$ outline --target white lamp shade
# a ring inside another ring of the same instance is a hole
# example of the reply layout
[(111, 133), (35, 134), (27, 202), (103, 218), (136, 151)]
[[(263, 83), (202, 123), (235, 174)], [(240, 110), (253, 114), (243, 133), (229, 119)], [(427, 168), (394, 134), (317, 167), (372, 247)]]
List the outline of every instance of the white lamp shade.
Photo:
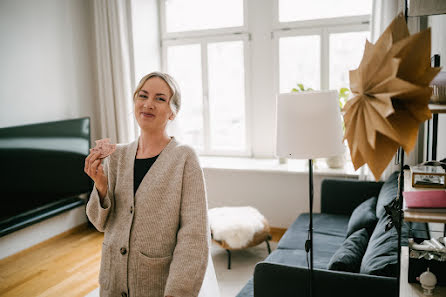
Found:
[(309, 159), (334, 156), (344, 153), (343, 137), (343, 133), (338, 95), (336, 91), (314, 91), (310, 92), (301, 92), (281, 94), (277, 95), (276, 124), (276, 156), (294, 159)]

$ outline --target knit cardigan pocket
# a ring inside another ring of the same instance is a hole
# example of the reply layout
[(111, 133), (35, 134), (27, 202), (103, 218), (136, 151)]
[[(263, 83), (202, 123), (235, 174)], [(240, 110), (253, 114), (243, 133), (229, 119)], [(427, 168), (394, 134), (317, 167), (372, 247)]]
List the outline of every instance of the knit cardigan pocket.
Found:
[(152, 258), (145, 255), (140, 252), (138, 254), (137, 275), (136, 296), (138, 297), (142, 296), (147, 297), (163, 297), (169, 271), (170, 264), (173, 256), (162, 257), (158, 258)]
[(102, 289), (107, 290), (109, 289), (111, 273), (111, 247), (103, 243), (102, 248), (102, 254), (100, 267), (99, 282), (100, 285)]

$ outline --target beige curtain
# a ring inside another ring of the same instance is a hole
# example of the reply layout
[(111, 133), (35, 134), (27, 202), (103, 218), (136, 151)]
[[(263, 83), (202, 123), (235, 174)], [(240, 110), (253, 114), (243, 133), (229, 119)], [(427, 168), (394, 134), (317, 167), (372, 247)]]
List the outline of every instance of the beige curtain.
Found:
[(400, 0), (374, 0), (372, 8), (371, 27), (371, 42), (374, 44), (385, 29), (398, 14), (398, 13), (404, 9), (403, 5)]
[(94, 17), (96, 50), (97, 72), (97, 109), (100, 120), (100, 138), (111, 138), (112, 142), (119, 143), (126, 143), (135, 139), (137, 134), (137, 127), (133, 112), (132, 92), (135, 85), (134, 80), (134, 72), (131, 27), (131, 14), (130, 1), (112, 0), (94, 0)]

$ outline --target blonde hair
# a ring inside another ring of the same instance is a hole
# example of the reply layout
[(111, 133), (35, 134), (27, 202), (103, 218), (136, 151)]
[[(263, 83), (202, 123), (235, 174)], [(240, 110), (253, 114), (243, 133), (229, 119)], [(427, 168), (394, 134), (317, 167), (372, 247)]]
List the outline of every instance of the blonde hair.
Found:
[(177, 83), (172, 76), (166, 73), (156, 71), (148, 74), (143, 77), (140, 81), (135, 90), (133, 94), (133, 101), (135, 101), (139, 92), (142, 88), (146, 81), (153, 77), (158, 77), (164, 80), (167, 84), (172, 92), (172, 96), (169, 101), (169, 105), (172, 112), (176, 117), (180, 109), (181, 105), (181, 95), (179, 87)]

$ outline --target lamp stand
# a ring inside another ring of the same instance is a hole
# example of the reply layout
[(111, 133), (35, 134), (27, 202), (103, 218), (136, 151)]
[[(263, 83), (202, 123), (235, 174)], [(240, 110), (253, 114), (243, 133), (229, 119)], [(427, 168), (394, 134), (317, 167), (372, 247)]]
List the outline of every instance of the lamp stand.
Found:
[(310, 254), (310, 262), (309, 264), (310, 268), (309, 287), (310, 297), (314, 296), (313, 295), (312, 288), (313, 290), (312, 282), (313, 284), (313, 164), (312, 159), (309, 159), (309, 209), (310, 213), (309, 228), (309, 238), (305, 243), (305, 248), (306, 252)]

